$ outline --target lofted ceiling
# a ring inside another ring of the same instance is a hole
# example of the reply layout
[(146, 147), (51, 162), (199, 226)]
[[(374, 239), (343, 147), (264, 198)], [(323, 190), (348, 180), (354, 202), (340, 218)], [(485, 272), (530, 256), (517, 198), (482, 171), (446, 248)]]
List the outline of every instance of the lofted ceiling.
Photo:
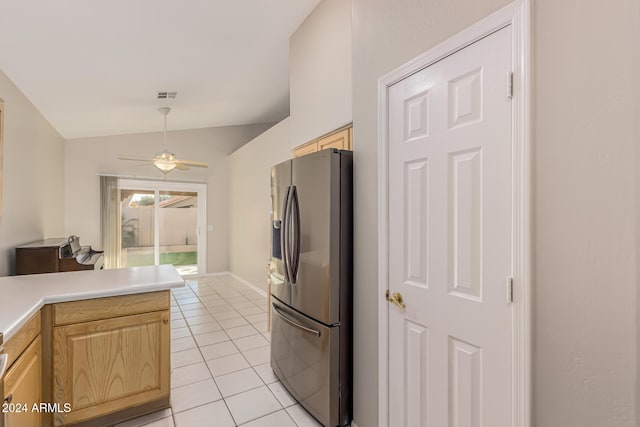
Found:
[[(286, 117), (289, 110), (288, 45), (290, 36), (320, 1), (312, 0), (0, 0), (0, 67), (61, 135), (67, 139), (96, 136), (159, 131), (162, 127), (162, 119), (156, 108), (167, 105), (174, 109), (168, 119), (169, 130), (274, 122)], [(157, 91), (178, 91), (176, 100), (157, 100)]]

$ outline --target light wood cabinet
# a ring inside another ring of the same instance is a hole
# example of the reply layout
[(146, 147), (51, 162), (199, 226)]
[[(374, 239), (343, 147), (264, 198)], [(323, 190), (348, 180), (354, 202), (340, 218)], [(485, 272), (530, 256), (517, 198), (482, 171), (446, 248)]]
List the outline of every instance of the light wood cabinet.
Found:
[(292, 153), (294, 157), (299, 157), (318, 151), (318, 148), (317, 141), (314, 141), (307, 143), (300, 146), (294, 149)]
[(299, 146), (292, 150), (293, 157), (298, 157), (315, 152), (332, 148), (344, 150), (352, 150), (352, 126), (349, 126), (332, 132), (324, 136)]
[(59, 326), (112, 318), (155, 311), (169, 310), (170, 306), (169, 296), (168, 292), (160, 291), (131, 295), (127, 295), (58, 303), (53, 306), (53, 325)]
[(4, 188), (3, 181), (3, 170), (4, 144), (3, 140), (4, 130), (4, 106), (3, 101), (0, 97), (0, 217), (2, 214), (3, 208), (2, 201), (3, 197), (2, 196), (3, 186)]
[(326, 149), (333, 148), (344, 150), (349, 149), (350, 145), (349, 142), (350, 140), (349, 135), (349, 128), (335, 133), (319, 139), (317, 143), (318, 145), (318, 151)]
[(8, 358), (7, 366), (11, 367), (18, 358), (41, 332), (41, 316), (40, 312), (38, 312), (30, 318), (13, 336), (4, 343), (3, 349), (3, 353), (7, 354)]
[(45, 321), (51, 323), (51, 335), (49, 347), (51, 356), (52, 401), (59, 405), (71, 404), (71, 412), (54, 413), (52, 422), (54, 426), (72, 425), (89, 422), (93, 426), (108, 426), (159, 409), (168, 407), (170, 391), (170, 314), (169, 291), (156, 292), (60, 303), (45, 307), (43, 314)]
[(0, 414), (0, 426), (4, 420), (4, 427), (43, 427), (74, 425), (97, 427), (108, 426), (169, 407), (170, 390), (170, 291), (146, 293), (68, 302), (44, 306), (0, 347), (0, 353), (6, 354), (9, 368), (0, 384), (0, 395), (8, 405), (9, 411)]
[(16, 360), (6, 373), (4, 380), (4, 400), (7, 406), (4, 415), (4, 427), (40, 427), (42, 423), (41, 413), (37, 410), (33, 411), (35, 404), (38, 409), (41, 401), (42, 391), (42, 369), (41, 338), (39, 334)]

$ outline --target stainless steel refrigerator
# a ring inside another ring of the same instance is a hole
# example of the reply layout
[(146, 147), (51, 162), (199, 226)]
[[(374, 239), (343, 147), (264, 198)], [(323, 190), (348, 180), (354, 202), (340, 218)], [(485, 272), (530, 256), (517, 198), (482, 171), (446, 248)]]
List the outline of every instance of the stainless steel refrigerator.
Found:
[(305, 409), (326, 427), (344, 426), (350, 424), (352, 403), (352, 290), (353, 262), (352, 227), (352, 152), (330, 149), (290, 160), (273, 167), (271, 171), (271, 193), (272, 209), (271, 228), (272, 240), (270, 270), (271, 292), (271, 367), (283, 385)]

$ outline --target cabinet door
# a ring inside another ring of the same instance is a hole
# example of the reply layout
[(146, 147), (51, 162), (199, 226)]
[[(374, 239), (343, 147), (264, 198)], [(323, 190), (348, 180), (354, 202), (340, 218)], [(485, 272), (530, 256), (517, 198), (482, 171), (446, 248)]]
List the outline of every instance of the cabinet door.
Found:
[(160, 399), (168, 398), (170, 390), (170, 315), (168, 310), (63, 326), (53, 328), (53, 346), (54, 401), (60, 404), (69, 403), (72, 409), (68, 414), (54, 414), (56, 426), (75, 423), (116, 412)]
[(342, 149), (349, 149), (350, 146), (349, 141), (349, 128), (325, 137), (318, 140), (318, 151), (331, 148)]
[(21, 355), (7, 372), (4, 379), (5, 397), (5, 402), (7, 402), (7, 412), (4, 413), (5, 427), (41, 427), (41, 414), (37, 411), (32, 411), (34, 404), (39, 404), (41, 400), (41, 338), (39, 334)]
[(316, 141), (312, 141), (314, 142), (307, 143), (294, 149), (293, 152), (293, 156), (295, 157), (299, 157), (318, 151), (318, 146)]

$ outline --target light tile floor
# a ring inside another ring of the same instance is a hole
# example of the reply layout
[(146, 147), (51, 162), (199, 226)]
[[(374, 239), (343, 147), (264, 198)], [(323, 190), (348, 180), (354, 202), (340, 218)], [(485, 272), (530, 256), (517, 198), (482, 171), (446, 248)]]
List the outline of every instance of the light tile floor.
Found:
[(205, 426), (226, 427), (315, 427), (320, 426), (289, 394), (274, 375), (269, 364), (269, 345), (270, 335), (267, 331), (266, 299), (243, 283), (228, 275), (187, 280), (187, 287), (172, 290), (171, 311), (172, 315), (171, 396), (171, 408), (120, 424), (115, 427), (201, 427)]

